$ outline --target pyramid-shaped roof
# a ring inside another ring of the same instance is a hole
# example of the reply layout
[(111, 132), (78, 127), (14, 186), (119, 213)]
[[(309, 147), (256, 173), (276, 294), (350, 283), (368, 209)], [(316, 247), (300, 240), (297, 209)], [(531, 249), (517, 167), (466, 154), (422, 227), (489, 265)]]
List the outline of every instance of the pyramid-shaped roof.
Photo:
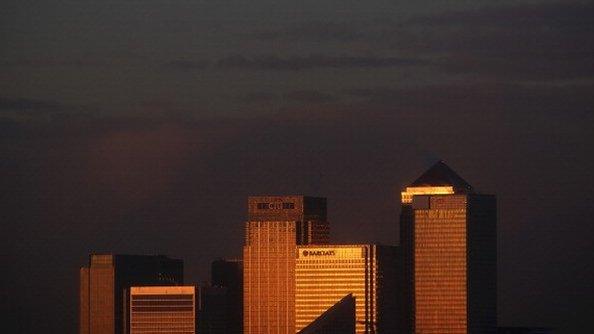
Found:
[(472, 186), (461, 177), (442, 161), (438, 161), (411, 184), (410, 187), (433, 186), (452, 186), (456, 192), (462, 192), (466, 193), (472, 191)]

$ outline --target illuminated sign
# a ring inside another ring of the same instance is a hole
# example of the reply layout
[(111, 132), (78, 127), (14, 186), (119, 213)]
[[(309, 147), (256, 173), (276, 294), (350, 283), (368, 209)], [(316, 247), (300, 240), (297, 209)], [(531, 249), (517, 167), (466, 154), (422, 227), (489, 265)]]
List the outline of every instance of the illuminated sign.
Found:
[(359, 259), (366, 256), (366, 247), (362, 245), (352, 245), (352, 247), (336, 247), (320, 248), (308, 247), (306, 246), (298, 249), (297, 254), (297, 258), (305, 261), (310, 260), (332, 260), (332, 261), (340, 259)]
[(303, 250), (302, 254), (304, 257), (311, 256), (335, 256), (336, 254), (337, 253), (333, 250)]
[(260, 210), (276, 210), (291, 209), (295, 209), (295, 203), (291, 202), (260, 202), (262, 203), (257, 203), (257, 209)]

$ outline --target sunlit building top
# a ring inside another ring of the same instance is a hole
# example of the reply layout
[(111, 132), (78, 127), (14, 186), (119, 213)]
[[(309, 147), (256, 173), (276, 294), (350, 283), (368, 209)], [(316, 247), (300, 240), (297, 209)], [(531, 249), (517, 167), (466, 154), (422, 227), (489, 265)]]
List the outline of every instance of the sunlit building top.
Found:
[(412, 203), (412, 197), (415, 195), (437, 195), (460, 194), (465, 194), (473, 192), (472, 186), (461, 177), (442, 161), (439, 161), (430, 168), (414, 181), (411, 185), (406, 187), (404, 191), (401, 192), (402, 203), (405, 204)]
[(497, 304), (496, 292), (497, 264), (496, 200), (494, 196), (475, 193), (470, 185), (440, 160), (402, 192), (402, 205), (400, 219), (400, 242), (402, 246), (404, 268), (403, 275), (404, 283), (403, 288), (405, 328), (404, 332), (413, 333), (466, 334), (473, 333), (494, 333), (496, 326)]

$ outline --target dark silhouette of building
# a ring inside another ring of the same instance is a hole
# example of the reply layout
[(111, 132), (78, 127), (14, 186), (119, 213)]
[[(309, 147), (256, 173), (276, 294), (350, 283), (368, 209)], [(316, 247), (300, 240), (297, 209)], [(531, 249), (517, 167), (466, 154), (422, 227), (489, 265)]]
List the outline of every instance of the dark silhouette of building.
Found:
[(249, 334), (276, 333), (295, 333), (295, 249), (297, 245), (314, 244), (327, 244), (329, 240), (329, 225), (326, 219), (326, 199), (302, 196), (262, 196), (248, 198), (248, 221), (246, 225), (246, 237), (243, 251), (244, 279), (244, 333)]
[(205, 286), (200, 288), (200, 309), (198, 319), (198, 333), (203, 334), (224, 334), (231, 333), (228, 331), (229, 307), (230, 303), (229, 299), (228, 288), (216, 286)]
[(400, 225), (401, 244), (403, 248), (404, 280), (405, 332), (424, 333), (496, 333), (496, 203), (495, 196), (477, 194), (472, 187), (440, 160), (402, 192), (402, 207)]
[(175, 259), (171, 259), (165, 256), (120, 255), (106, 254), (92, 254), (89, 260), (89, 266), (80, 268), (80, 285), (79, 334), (125, 334), (125, 328), (124, 324), (128, 322), (125, 290), (133, 286), (168, 285), (183, 284), (183, 261)]
[(498, 327), (497, 330), (497, 334), (551, 334), (555, 332), (552, 328), (540, 327)]
[[(224, 303), (224, 330), (217, 333), (235, 334), (239, 334), (243, 332), (243, 262), (240, 260), (219, 259), (212, 262), (211, 267), (211, 283), (213, 288), (223, 288), (220, 290), (224, 291)], [(205, 308), (207, 312), (209, 311)]]
[(298, 334), (355, 334), (355, 307), (356, 301), (352, 294), (349, 294), (328, 309), (307, 326), (298, 332)]

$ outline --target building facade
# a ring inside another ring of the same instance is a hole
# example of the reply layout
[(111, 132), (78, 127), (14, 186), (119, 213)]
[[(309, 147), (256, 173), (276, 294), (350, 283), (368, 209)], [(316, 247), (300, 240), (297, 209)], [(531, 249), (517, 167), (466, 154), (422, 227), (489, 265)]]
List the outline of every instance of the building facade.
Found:
[(181, 260), (173, 259), (163, 256), (119, 255), (109, 254), (91, 254), (89, 261), (89, 265), (80, 269), (79, 316), (79, 334), (125, 334), (126, 313), (125, 304), (125, 290), (134, 285), (170, 285), (183, 283), (183, 264)]
[(230, 303), (229, 299), (228, 288), (216, 286), (206, 286), (200, 288), (200, 300), (198, 320), (198, 334), (230, 334), (229, 327), (229, 307)]
[(296, 331), (301, 330), (306, 327), (327, 310), (347, 295), (351, 295), (355, 300), (356, 333), (397, 333), (399, 312), (397, 300), (399, 291), (397, 283), (397, 270), (398, 248), (391, 246), (369, 245), (312, 245), (297, 247), (297, 256), (295, 273), (296, 287), (295, 299), (296, 307)]
[(404, 260), (405, 300), (407, 320), (407, 331), (417, 333), (494, 333), (496, 329), (496, 253), (497, 249), (496, 236), (496, 202), (494, 196), (477, 194), (469, 184), (442, 162), (438, 162), (402, 192), (401, 232)]
[(298, 334), (355, 334), (355, 299), (350, 293), (324, 312), (312, 322), (304, 328), (299, 331)]
[(248, 221), (246, 225), (246, 237), (243, 252), (244, 276), (244, 334), (295, 334), (295, 246), (316, 243), (326, 244), (329, 240), (329, 226), (326, 215), (326, 199), (300, 196), (263, 196), (248, 198)]
[(196, 334), (197, 322), (197, 289), (193, 286), (150, 286), (148, 287), (131, 287), (129, 291), (129, 334)]
[[(223, 308), (218, 312), (222, 312), (222, 316), (223, 320), (220, 325), (214, 326), (218, 329), (213, 329), (211, 333), (238, 334), (243, 333), (243, 262), (240, 260), (217, 259), (211, 263), (211, 281), (212, 287), (209, 291), (218, 302), (223, 302), (224, 305), (217, 305)], [(205, 299), (212, 295), (209, 293), (204, 296)]]

